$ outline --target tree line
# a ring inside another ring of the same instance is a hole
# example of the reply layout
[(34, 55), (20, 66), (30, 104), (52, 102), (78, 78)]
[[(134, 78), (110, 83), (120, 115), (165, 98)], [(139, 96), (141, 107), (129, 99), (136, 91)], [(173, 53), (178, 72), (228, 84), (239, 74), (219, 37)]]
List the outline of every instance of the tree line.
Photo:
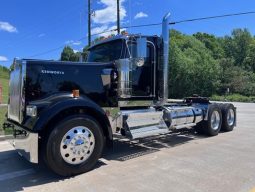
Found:
[[(255, 96), (255, 37), (246, 29), (234, 29), (231, 34), (223, 37), (217, 37), (213, 35), (205, 33), (198, 33), (191, 35), (187, 35), (175, 30), (171, 30), (170, 34), (169, 65), (169, 98), (181, 98), (195, 94), (209, 97), (215, 94), (219, 95), (230, 94), (238, 94), (246, 96)], [(82, 56), (85, 60), (87, 53), (87, 47), (84, 48), (82, 52), (75, 53), (71, 47), (66, 46), (61, 54), (61, 60), (66, 61), (78, 61)]]
[(170, 52), (170, 56), (169, 60), (170, 66), (170, 77), (169, 81), (170, 87), (170, 96), (176, 98), (181, 98), (196, 93), (205, 96), (212, 96), (213, 94), (222, 95), (227, 93), (232, 94), (238, 94), (246, 96), (255, 96), (255, 57), (254, 53), (255, 49), (255, 39), (247, 29), (234, 29), (230, 35), (223, 37), (216, 37), (216, 36), (204, 33), (198, 33), (191, 35), (186, 35), (176, 31), (171, 31)]

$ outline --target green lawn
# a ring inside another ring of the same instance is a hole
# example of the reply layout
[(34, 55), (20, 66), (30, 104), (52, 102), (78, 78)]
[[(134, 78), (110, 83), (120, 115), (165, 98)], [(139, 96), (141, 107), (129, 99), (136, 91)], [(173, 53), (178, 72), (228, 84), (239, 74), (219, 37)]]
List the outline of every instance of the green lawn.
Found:
[[(2, 87), (3, 91), (3, 102), (1, 103), (5, 104), (9, 103), (8, 102), (9, 84), (9, 76), (8, 72), (4, 71), (1, 68), (0, 70), (0, 83)], [(1, 107), (0, 110), (0, 133), (3, 133), (2, 125), (5, 119), (5, 115), (7, 111), (7, 107)], [(7, 132), (4, 134), (9, 134), (9, 132)]]
[(255, 96), (245, 96), (238, 94), (233, 94), (229, 95), (223, 96), (216, 95), (212, 95), (214, 96), (210, 97), (210, 100), (216, 101), (220, 101), (235, 102), (243, 102), (254, 103), (255, 101)]
[(4, 78), (0, 77), (0, 84), (2, 85), (3, 93), (3, 104), (7, 104), (8, 100), (9, 85), (9, 80), (6, 78)]
[(0, 133), (4, 133), (3, 132), (2, 126), (5, 119), (5, 115), (7, 111), (7, 107), (1, 107), (0, 110)]

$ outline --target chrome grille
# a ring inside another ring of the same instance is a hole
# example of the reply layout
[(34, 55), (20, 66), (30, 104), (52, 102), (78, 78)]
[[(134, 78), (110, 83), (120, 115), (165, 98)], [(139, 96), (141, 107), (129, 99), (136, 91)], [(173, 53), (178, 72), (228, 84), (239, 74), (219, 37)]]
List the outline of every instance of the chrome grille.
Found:
[(15, 64), (15, 69), (11, 72), (10, 79), (10, 98), (8, 108), (8, 118), (19, 123), (21, 123), (23, 120), (23, 114), (25, 110), (25, 92), (24, 87), (25, 81), (26, 67), (26, 63), (25, 61), (19, 62), (17, 61)]

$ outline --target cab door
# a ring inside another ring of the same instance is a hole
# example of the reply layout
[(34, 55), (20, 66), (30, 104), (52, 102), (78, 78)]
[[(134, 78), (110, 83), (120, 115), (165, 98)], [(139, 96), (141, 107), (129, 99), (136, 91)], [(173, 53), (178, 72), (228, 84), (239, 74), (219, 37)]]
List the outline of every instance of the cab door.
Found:
[(131, 77), (132, 89), (132, 97), (140, 97), (149, 98), (154, 96), (154, 73), (154, 67), (155, 61), (154, 57), (155, 55), (154, 50), (152, 44), (147, 43), (147, 46), (146, 57), (142, 58), (137, 57), (137, 51), (138, 47), (136, 42), (129, 42), (128, 45), (130, 53), (132, 57), (132, 73)]

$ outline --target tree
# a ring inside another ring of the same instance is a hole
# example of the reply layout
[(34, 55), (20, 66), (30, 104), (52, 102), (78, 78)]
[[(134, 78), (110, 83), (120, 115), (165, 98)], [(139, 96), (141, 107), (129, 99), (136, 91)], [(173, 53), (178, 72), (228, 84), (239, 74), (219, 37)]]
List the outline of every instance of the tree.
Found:
[(69, 46), (66, 46), (63, 50), (61, 54), (61, 61), (79, 61), (80, 57), (80, 54), (82, 53), (76, 52), (78, 53), (74, 53), (73, 49)]
[(198, 94), (204, 96), (211, 96), (216, 90), (219, 83), (220, 67), (211, 54), (211, 52), (206, 48), (204, 44), (193, 36), (189, 36), (182, 34), (177, 31), (173, 30), (171, 31), (170, 52), (170, 61), (169, 59), (170, 67), (170, 77), (169, 81), (170, 87), (169, 86), (170, 97), (177, 98), (182, 98), (194, 94)]
[(214, 59), (219, 59), (223, 57), (224, 57), (224, 51), (220, 43), (218, 38), (217, 38), (213, 35), (212, 35), (205, 33), (199, 33), (201, 32), (194, 34), (193, 36), (204, 44), (207, 49), (212, 52), (212, 57), (213, 55)]
[(83, 50), (81, 54), (82, 54), (83, 61), (87, 61), (87, 59), (89, 51), (88, 50), (89, 46), (87, 44), (87, 46), (83, 48)]
[(226, 36), (223, 38), (222, 45), (226, 55), (226, 57), (235, 59), (234, 60), (234, 62), (236, 66), (241, 66), (239, 67), (245, 68), (244, 61), (247, 55), (249, 48), (249, 47), (253, 40), (251, 33), (246, 29), (234, 29), (231, 36)]
[(249, 45), (248, 50), (246, 56), (244, 60), (244, 66), (246, 70), (251, 71), (255, 73), (255, 40), (253, 40), (253, 42)]

